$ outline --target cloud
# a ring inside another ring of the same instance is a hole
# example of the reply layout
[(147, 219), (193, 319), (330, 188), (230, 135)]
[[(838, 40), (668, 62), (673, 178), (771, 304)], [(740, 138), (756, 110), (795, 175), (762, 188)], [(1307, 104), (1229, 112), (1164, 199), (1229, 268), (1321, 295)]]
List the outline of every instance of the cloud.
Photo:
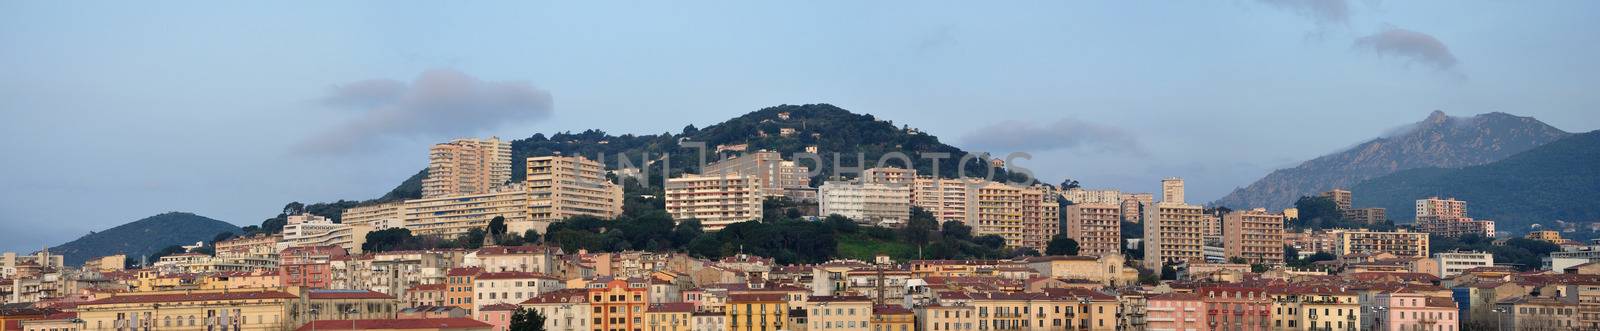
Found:
[(1064, 149), (1071, 149), (1116, 154), (1143, 155), (1144, 148), (1135, 135), (1118, 128), (1106, 126), (1070, 119), (1061, 119), (1054, 122), (1044, 124), (1016, 121), (1006, 121), (980, 128), (963, 136), (962, 140), (965, 144), (975, 148), (1007, 152), (1032, 152)]
[(1296, 14), (1311, 20), (1321, 28), (1325, 29), (1330, 27), (1347, 25), (1351, 14), (1350, 6), (1347, 0), (1258, 0), (1258, 1), (1280, 9), (1292, 11)]
[(333, 87), (329, 94), (319, 99), (322, 104), (339, 108), (353, 109), (362, 112), (354, 118), (311, 136), (294, 147), (296, 152), (310, 154), (335, 154), (353, 152), (392, 139), (439, 139), (471, 135), (502, 125), (535, 121), (547, 118), (554, 111), (551, 93), (536, 88), (525, 82), (488, 82), (455, 70), (430, 70), (422, 73), (411, 84), (387, 79), (363, 80)]
[(1459, 61), (1442, 41), (1428, 34), (1391, 26), (1379, 32), (1356, 40), (1353, 46), (1359, 49), (1370, 49), (1381, 55), (1401, 58), (1431, 66), (1442, 71), (1447, 71), (1455, 68)]

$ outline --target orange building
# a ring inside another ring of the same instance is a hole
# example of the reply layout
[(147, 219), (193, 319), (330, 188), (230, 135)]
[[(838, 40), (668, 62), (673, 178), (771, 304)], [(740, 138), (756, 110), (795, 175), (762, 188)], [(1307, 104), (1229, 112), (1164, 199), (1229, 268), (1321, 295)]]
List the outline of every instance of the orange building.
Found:
[(456, 307), (469, 311), (473, 309), (474, 285), (477, 275), (482, 274), (482, 268), (469, 267), (467, 268), (452, 268), (447, 273), (445, 296), (445, 305)]
[(644, 322), (645, 308), (649, 304), (647, 280), (642, 279), (601, 279), (589, 284), (588, 293), (590, 301), (592, 324), (593, 329), (599, 331), (636, 331), (643, 330), (646, 326)]

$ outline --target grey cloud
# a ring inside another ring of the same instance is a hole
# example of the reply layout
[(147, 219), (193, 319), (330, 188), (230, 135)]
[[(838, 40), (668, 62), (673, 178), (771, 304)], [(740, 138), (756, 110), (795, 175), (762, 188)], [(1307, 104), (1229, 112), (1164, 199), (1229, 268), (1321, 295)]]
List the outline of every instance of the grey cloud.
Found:
[(1325, 28), (1336, 25), (1347, 25), (1350, 15), (1350, 6), (1347, 0), (1258, 0), (1258, 1), (1284, 10), (1288, 10), (1311, 20), (1320, 27)]
[(302, 141), (295, 148), (296, 152), (310, 154), (334, 154), (350, 152), (374, 146), (381, 141), (399, 139), (439, 139), (470, 135), (505, 124), (536, 121), (549, 117), (553, 110), (552, 96), (546, 91), (538, 89), (525, 82), (490, 82), (453, 70), (431, 70), (421, 73), (411, 84), (390, 80), (368, 80), (337, 86), (321, 101), (327, 105), (356, 109), (362, 112), (355, 118), (329, 128)]
[(1357, 39), (1354, 43), (1354, 47), (1360, 49), (1370, 49), (1381, 55), (1398, 57), (1425, 64), (1440, 70), (1451, 70), (1458, 64), (1458, 60), (1446, 45), (1438, 39), (1430, 35), (1423, 33), (1391, 26), (1377, 33)]
[(966, 144), (975, 148), (1009, 152), (1046, 151), (1048, 150), (1071, 149), (1116, 154), (1143, 155), (1144, 148), (1135, 135), (1118, 128), (1071, 119), (1061, 119), (1054, 122), (1042, 124), (1017, 121), (1006, 121), (980, 128), (963, 136), (962, 141)]

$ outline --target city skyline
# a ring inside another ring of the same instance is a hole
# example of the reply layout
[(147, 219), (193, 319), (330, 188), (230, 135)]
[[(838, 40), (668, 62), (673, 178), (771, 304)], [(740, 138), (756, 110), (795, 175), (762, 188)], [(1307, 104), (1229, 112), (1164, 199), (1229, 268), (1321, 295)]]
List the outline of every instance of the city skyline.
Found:
[[(498, 136), (505, 139), (598, 128), (613, 134), (679, 132), (684, 125), (706, 126), (771, 105), (826, 103), (924, 130), (970, 152), (1031, 152), (1027, 165), (1046, 183), (1075, 178), (1086, 186), (1159, 193), (1162, 177), (1185, 177), (1190, 204), (1205, 204), (1272, 171), (1371, 139), (1440, 110), (1457, 117), (1499, 111), (1534, 117), (1572, 133), (1600, 128), (1600, 97), (1585, 91), (1600, 82), (1597, 64), (1580, 60), (1600, 57), (1594, 3), (1321, 2), (1338, 6), (1318, 7), (1295, 1), (1249, 1), (1224, 4), (1035, 4), (957, 8), (905, 3), (745, 4), (521, 4), (523, 8), (436, 8), (384, 3), (325, 4), (320, 8), (100, 3), (81, 7), (47, 3), (0, 3), (0, 99), (0, 130), (17, 143), (0, 145), (0, 153), (46, 161), (9, 164), (0, 179), (0, 251), (31, 251), (164, 211), (188, 211), (243, 226), (276, 215), (283, 203), (375, 198), (426, 165), (428, 146), (457, 138)], [(1220, 130), (1231, 123), (1251, 130)]]

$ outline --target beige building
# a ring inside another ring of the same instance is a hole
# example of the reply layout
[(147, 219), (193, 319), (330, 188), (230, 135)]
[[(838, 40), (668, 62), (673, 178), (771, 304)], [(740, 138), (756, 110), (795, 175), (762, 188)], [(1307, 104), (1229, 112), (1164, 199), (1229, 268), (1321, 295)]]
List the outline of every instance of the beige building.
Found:
[(861, 176), (862, 182), (871, 183), (900, 184), (908, 187), (913, 184), (917, 177), (917, 172), (913, 169), (909, 169), (894, 167), (877, 167), (864, 170)]
[(803, 309), (806, 313), (807, 323), (804, 327), (808, 330), (831, 330), (868, 331), (872, 330), (870, 323), (873, 309), (873, 301), (865, 296), (810, 296), (803, 304)]
[(126, 255), (119, 254), (93, 258), (86, 261), (83, 266), (82, 270), (86, 271), (105, 272), (112, 272), (124, 270), (127, 262)]
[(1319, 196), (1331, 199), (1339, 210), (1347, 210), (1352, 208), (1352, 194), (1350, 191), (1341, 189), (1335, 189), (1320, 193)]
[(1153, 205), (1153, 194), (1147, 193), (1134, 193), (1130, 194), (1124, 193), (1121, 198), (1120, 205), (1123, 220), (1136, 223), (1142, 223), (1143, 217), (1143, 209), (1149, 206)]
[(455, 236), (468, 233), (472, 229), (484, 229), (494, 217), (505, 217), (509, 231), (520, 233), (531, 227), (527, 212), (529, 204), (529, 196), (523, 187), (505, 186), (486, 193), (469, 195), (441, 197), (407, 200), (402, 210), (404, 214), (404, 227), (416, 235)]
[(1429, 198), (1416, 200), (1415, 207), (1415, 214), (1418, 220), (1425, 218), (1446, 219), (1465, 218), (1467, 215), (1466, 206), (1467, 202), (1454, 199), (1455, 198), (1441, 199), (1438, 197), (1431, 197)]
[(343, 224), (365, 224), (374, 231), (400, 227), (404, 227), (405, 202), (390, 202), (349, 208), (341, 216)]
[(1198, 263), (1204, 262), (1203, 252), (1204, 212), (1203, 207), (1181, 203), (1184, 194), (1182, 179), (1169, 178), (1162, 181), (1164, 200), (1145, 208), (1144, 232), (1145, 236), (1143, 243), (1145, 252), (1144, 264), (1148, 269), (1157, 270), (1165, 263), (1175, 263), (1179, 262)]
[(1063, 198), (1076, 204), (1120, 204), (1123, 199), (1123, 195), (1117, 190), (1112, 189), (1096, 190), (1078, 188), (1066, 189), (1061, 193)]
[(911, 198), (911, 184), (893, 184), (882, 182), (858, 182), (830, 181), (823, 184), (820, 189), (819, 200), (820, 215), (824, 216), (836, 214), (861, 222), (874, 225), (890, 227), (903, 226), (910, 216)]
[(916, 178), (913, 182), (912, 200), (914, 205), (932, 214), (941, 222), (953, 220), (964, 221), (968, 218), (968, 198), (970, 187), (983, 184), (981, 180), (944, 179), (926, 176)]
[(526, 186), (529, 197), (528, 218), (532, 223), (527, 227), (543, 233), (549, 224), (577, 216), (590, 216), (606, 219), (614, 218), (621, 215), (623, 202), (622, 187), (608, 180), (603, 164), (583, 157), (544, 156), (527, 158)]
[(715, 231), (734, 223), (762, 219), (762, 197), (754, 180), (743, 176), (733, 175), (720, 176), (716, 175), (706, 176), (686, 174), (682, 177), (668, 179), (665, 186), (666, 210), (677, 221), (692, 219), (699, 220), (706, 231)]
[(1342, 212), (1345, 219), (1353, 222), (1370, 225), (1380, 223), (1387, 220), (1386, 212), (1386, 208), (1360, 208), (1356, 209), (1347, 209)]
[(1089, 255), (1100, 256), (1120, 253), (1121, 233), (1120, 210), (1117, 205), (1105, 203), (1085, 203), (1066, 206), (1066, 235), (1079, 243), (1079, 255)]
[(1341, 256), (1356, 253), (1388, 253), (1403, 257), (1427, 257), (1429, 246), (1429, 234), (1420, 232), (1412, 232), (1401, 229), (1394, 232), (1385, 232), (1362, 230), (1352, 230), (1332, 231), (1335, 235), (1335, 254)]
[(1044, 189), (1037, 187), (1023, 187), (994, 182), (988, 182), (978, 186), (968, 188), (972, 191), (968, 194), (966, 223), (973, 228), (974, 236), (997, 235), (1005, 239), (1006, 247), (1028, 247), (1043, 252), (1046, 248), (1050, 239), (1059, 233), (1059, 204)]
[(1270, 213), (1260, 207), (1249, 211), (1234, 211), (1224, 215), (1224, 247), (1228, 258), (1243, 258), (1251, 264), (1262, 264), (1275, 265), (1284, 263), (1284, 222), (1282, 214)]
[(511, 145), (509, 141), (502, 141), (495, 137), (487, 139), (459, 139), (435, 145), (430, 149), (428, 173), (422, 184), (424, 198), (479, 194), (485, 193), (495, 187), (508, 183), (511, 177)]
[(287, 224), (283, 227), (282, 240), (279, 244), (280, 252), (283, 248), (294, 247), (305, 247), (338, 246), (352, 253), (361, 253), (361, 247), (365, 242), (367, 233), (372, 229), (365, 224), (335, 223), (325, 217), (309, 214), (287, 216)]
[(757, 151), (742, 156), (738, 156), (707, 164), (700, 174), (709, 176), (724, 175), (738, 175), (747, 178), (757, 186), (761, 197), (783, 197), (787, 189), (802, 189), (809, 188), (809, 182), (808, 174), (810, 169), (793, 161), (785, 161), (780, 153), (771, 151)]
[(1027, 260), (1027, 266), (1043, 277), (1065, 280), (1084, 280), (1096, 282), (1104, 286), (1124, 286), (1134, 284), (1137, 280), (1137, 270), (1124, 267), (1125, 258), (1121, 255), (1114, 253), (1100, 256), (1050, 256), (1034, 257)]

